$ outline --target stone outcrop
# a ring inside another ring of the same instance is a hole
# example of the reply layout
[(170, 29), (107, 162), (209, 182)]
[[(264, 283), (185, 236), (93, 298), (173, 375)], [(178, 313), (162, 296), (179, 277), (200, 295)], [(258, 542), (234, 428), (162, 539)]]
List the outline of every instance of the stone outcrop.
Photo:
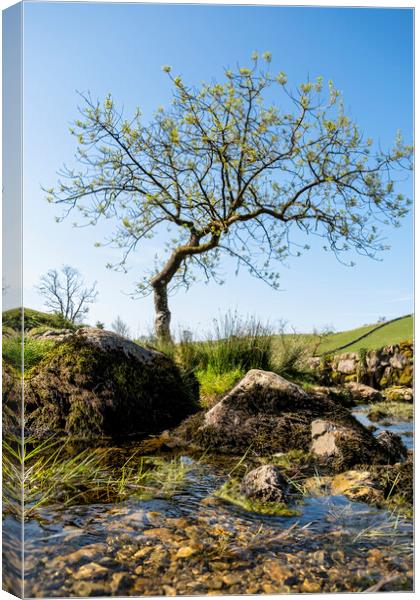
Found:
[(34, 339), (49, 340), (59, 342), (70, 338), (74, 335), (74, 331), (70, 329), (49, 329), (39, 332), (36, 328), (33, 332), (29, 331), (26, 336)]
[(279, 468), (273, 465), (264, 465), (249, 472), (242, 480), (240, 488), (240, 492), (249, 498), (258, 500), (262, 502), (285, 502), (288, 485)]
[(367, 385), (355, 382), (350, 382), (344, 385), (353, 398), (357, 403), (369, 404), (382, 401), (383, 399), (381, 392)]
[(412, 403), (414, 398), (413, 393), (413, 389), (408, 387), (400, 386), (393, 386), (388, 388), (383, 391), (383, 395), (385, 400), (391, 402), (405, 402)]
[(158, 432), (175, 425), (195, 410), (196, 389), (187, 382), (171, 359), (159, 352), (142, 347), (112, 332), (94, 328), (82, 328), (57, 345), (40, 363), (26, 374), (25, 387), (25, 424), (29, 433), (38, 436), (64, 432), (73, 436), (85, 438), (108, 436), (115, 437), (141, 436)]
[[(209, 411), (196, 415), (189, 419), (173, 432), (174, 437), (197, 446), (227, 453), (242, 453), (251, 447), (254, 453), (265, 455), (297, 449), (308, 451), (313, 449), (314, 438), (331, 433), (327, 452), (319, 449), (321, 442), (328, 441), (319, 439), (315, 445), (315, 453), (322, 462), (326, 462), (336, 469), (364, 462), (387, 462), (388, 458), (372, 433), (359, 423), (348, 410), (325, 396), (307, 393), (303, 389), (274, 373), (258, 370), (251, 370), (230, 392)], [(313, 423), (318, 420), (322, 424), (325, 430), (314, 431)]]
[(329, 385), (338, 385), (350, 382), (356, 382), (368, 385), (376, 389), (384, 389), (394, 385), (412, 387), (413, 375), (413, 341), (405, 341), (400, 343), (384, 347), (378, 350), (342, 353), (334, 356), (329, 355), (311, 359), (309, 366), (319, 372), (324, 382)]

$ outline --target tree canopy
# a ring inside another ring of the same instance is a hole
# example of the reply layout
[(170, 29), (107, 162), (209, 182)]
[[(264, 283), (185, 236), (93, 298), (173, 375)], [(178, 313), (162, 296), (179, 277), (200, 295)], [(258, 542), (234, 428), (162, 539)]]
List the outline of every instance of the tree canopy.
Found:
[(295, 87), (288, 84), (286, 73), (271, 74), (271, 55), (267, 52), (260, 57), (255, 52), (249, 67), (226, 68), (223, 81), (190, 86), (168, 66), (163, 67), (173, 85), (173, 99), (169, 107), (157, 109), (152, 118), (144, 121), (139, 108), (129, 121), (116, 107), (110, 94), (102, 102), (84, 94), (80, 117), (70, 130), (78, 140), (77, 158), (81, 169), (63, 168), (58, 186), (47, 190), (50, 202), (64, 205), (63, 219), (74, 208), (79, 210), (84, 222), (94, 225), (102, 218), (116, 220), (113, 235), (105, 242), (121, 249), (121, 261), (108, 267), (125, 269), (128, 257), (146, 239), (150, 239), (159, 231), (167, 231), (166, 253), (148, 273), (142, 273), (134, 293), (141, 295), (154, 292), (158, 335), (169, 337), (168, 292), (180, 286), (188, 287), (201, 274), (207, 280), (224, 281), (220, 262), (224, 254), (233, 257), (239, 268), (242, 264), (253, 275), (275, 288), (279, 286), (279, 273), (275, 263), (308, 247), (302, 235), (294, 236), (297, 230), (325, 238), (325, 247), (342, 260), (348, 250), (372, 257), (385, 248), (381, 232), (381, 225), (396, 225), (407, 212), (411, 200), (398, 193), (396, 182), (397, 172), (411, 167), (412, 146), (405, 145), (399, 133), (392, 149), (383, 150), (363, 135), (356, 123), (346, 114), (340, 93), (330, 80), (326, 85), (320, 77)]

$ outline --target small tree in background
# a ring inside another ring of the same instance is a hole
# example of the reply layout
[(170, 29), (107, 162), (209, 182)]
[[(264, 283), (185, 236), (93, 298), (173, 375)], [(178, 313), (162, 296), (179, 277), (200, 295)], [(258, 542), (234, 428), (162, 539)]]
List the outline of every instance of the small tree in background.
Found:
[(129, 256), (145, 240), (162, 231), (167, 237), (166, 255), (157, 259), (154, 269), (142, 276), (133, 295), (154, 294), (156, 335), (161, 339), (171, 339), (168, 293), (180, 286), (189, 287), (201, 272), (204, 279), (224, 283), (219, 270), (222, 255), (228, 255), (253, 275), (277, 290), (279, 274), (273, 264), (308, 247), (301, 233), (325, 238), (325, 250), (331, 250), (340, 260), (348, 249), (372, 257), (385, 248), (380, 231), (381, 224), (398, 225), (410, 201), (395, 191), (395, 169), (409, 169), (412, 150), (397, 134), (395, 146), (385, 152), (363, 136), (358, 127), (345, 112), (339, 92), (330, 81), (325, 87), (321, 78), (304, 82), (297, 88), (287, 85), (286, 73), (271, 74), (269, 66), (272, 56), (266, 52), (261, 60), (255, 52), (250, 66), (226, 71), (222, 82), (193, 87), (164, 67), (173, 85), (173, 101), (168, 109), (159, 108), (151, 120), (144, 124), (139, 109), (129, 121), (116, 108), (110, 95), (102, 103), (82, 95), (81, 119), (77, 120), (71, 130), (78, 140), (77, 158), (81, 164), (81, 170), (64, 168), (57, 188), (47, 189), (49, 202), (65, 205), (64, 219), (74, 207), (79, 210), (84, 221), (94, 226), (101, 218), (114, 220), (116, 226), (109, 242), (122, 250), (121, 261), (108, 267), (124, 269)]
[(130, 330), (128, 325), (122, 320), (120, 316), (116, 316), (118, 317), (112, 322), (111, 327), (113, 331), (122, 336), (128, 338), (130, 337)]
[(62, 267), (61, 272), (55, 269), (51, 269), (45, 274), (41, 276), (39, 285), (36, 288), (44, 300), (45, 306), (52, 312), (74, 323), (80, 323), (89, 311), (89, 305), (96, 301), (98, 293), (96, 289), (96, 281), (91, 286), (87, 286), (82, 276), (78, 270), (68, 265)]

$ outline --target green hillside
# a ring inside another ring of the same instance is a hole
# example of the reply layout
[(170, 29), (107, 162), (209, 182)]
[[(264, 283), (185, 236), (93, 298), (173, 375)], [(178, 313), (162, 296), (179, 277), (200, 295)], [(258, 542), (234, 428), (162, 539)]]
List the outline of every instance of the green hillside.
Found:
[(376, 331), (375, 331), (365, 338), (346, 348), (346, 351), (357, 351), (361, 348), (374, 349), (380, 348), (387, 345), (395, 344), (404, 340), (413, 340), (414, 326), (413, 316), (408, 316), (398, 321), (388, 323), (382, 328)]
[[(334, 333), (324, 338), (317, 348), (316, 354), (319, 355), (328, 353), (357, 352), (362, 348), (371, 349), (377, 349), (387, 345), (395, 344), (404, 340), (409, 340), (413, 339), (414, 324), (412, 315), (409, 315), (399, 320), (385, 323), (380, 329), (378, 324), (366, 325), (355, 329)], [(310, 347), (314, 348), (317, 342), (317, 337), (312, 334), (297, 334), (298, 338), (305, 341)], [(281, 342), (275, 338), (274, 347)], [(362, 335), (367, 335), (362, 339), (356, 342)]]

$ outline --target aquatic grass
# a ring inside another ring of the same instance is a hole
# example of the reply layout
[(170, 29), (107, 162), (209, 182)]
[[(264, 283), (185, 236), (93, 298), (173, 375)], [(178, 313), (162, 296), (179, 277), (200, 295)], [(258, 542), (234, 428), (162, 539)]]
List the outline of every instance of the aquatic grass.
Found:
[[(23, 444), (20, 440), (3, 441), (3, 502), (6, 511), (27, 518), (40, 508), (46, 505), (59, 504), (63, 506), (96, 502), (119, 502), (133, 495), (139, 499), (147, 499), (157, 496), (169, 497), (177, 491), (184, 482), (190, 466), (178, 458), (166, 460), (162, 458), (138, 456), (136, 452), (121, 465), (116, 464), (112, 449), (108, 448), (87, 449), (76, 453), (72, 452), (70, 445), (62, 440), (51, 438), (37, 445), (32, 441)], [(24, 507), (21, 502), (21, 489), (24, 489)]]
[(359, 531), (352, 539), (353, 543), (365, 539), (397, 538), (401, 537), (405, 537), (405, 533), (399, 529), (401, 518), (401, 514), (392, 512), (384, 523), (374, 526), (367, 527)]
[(397, 472), (395, 476), (390, 474), (389, 470), (385, 470), (383, 474), (382, 484), (384, 488), (384, 506), (390, 510), (394, 514), (400, 515), (408, 519), (412, 519), (414, 514), (413, 499), (413, 480), (407, 482), (407, 478), (403, 476), (401, 471)]
[(285, 504), (276, 502), (261, 502), (257, 500), (251, 499), (240, 493), (240, 483), (238, 479), (231, 478), (226, 482), (214, 493), (215, 497), (234, 505), (246, 511), (263, 515), (271, 516), (288, 517), (298, 516), (301, 514), (298, 510), (288, 508)]
[[(68, 504), (82, 497), (103, 496), (101, 492), (106, 485), (108, 478), (104, 473), (101, 462), (100, 450), (86, 450), (74, 456), (65, 455), (66, 443), (50, 438), (38, 445), (34, 445), (32, 439), (23, 444), (20, 440), (3, 441), (3, 480), (5, 499), (5, 508), (14, 511), (22, 512), (26, 518), (43, 505), (55, 503)], [(22, 488), (24, 496), (24, 507), (20, 506)]]

